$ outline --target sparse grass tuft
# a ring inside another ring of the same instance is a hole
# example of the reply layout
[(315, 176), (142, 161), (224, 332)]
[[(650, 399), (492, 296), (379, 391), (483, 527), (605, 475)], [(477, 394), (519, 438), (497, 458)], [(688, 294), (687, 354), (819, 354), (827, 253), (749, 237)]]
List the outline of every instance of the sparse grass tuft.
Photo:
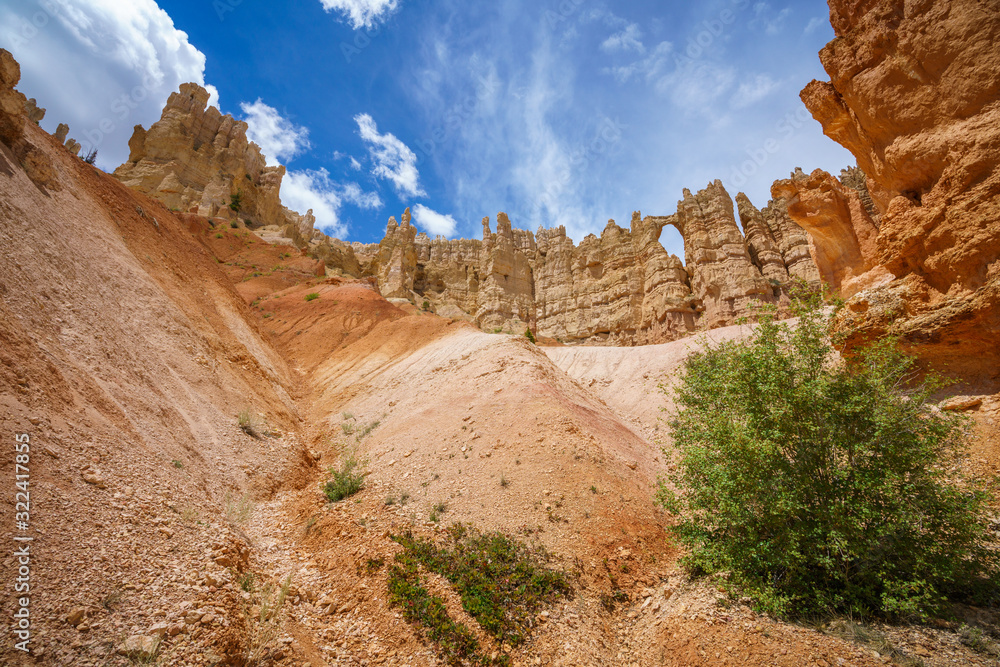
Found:
[(332, 478), (325, 485), (323, 489), (325, 495), (332, 502), (338, 502), (358, 492), (364, 488), (364, 480), (368, 473), (357, 471), (361, 464), (353, 453), (345, 455), (339, 470), (335, 468), (329, 468)]
[(237, 582), (240, 588), (247, 593), (251, 593), (255, 591), (256, 577), (254, 573), (249, 571), (242, 574), (238, 577)]
[(502, 488), (506, 488), (509, 486), (510, 482), (505, 477), (503, 473), (502, 472), (500, 479), (500, 485)]
[(319, 293), (310, 293), (305, 296), (305, 301), (309, 302), (317, 299), (320, 297)]
[(269, 582), (260, 589), (259, 603), (253, 608), (248, 608), (246, 612), (250, 631), (249, 644), (246, 659), (248, 665), (259, 665), (264, 664), (271, 645), (278, 636), (283, 620), (282, 610), (291, 586), (292, 575), (290, 573), (279, 586)]
[(250, 408), (246, 408), (239, 413), (238, 418), (239, 427), (247, 434), (256, 439), (260, 439), (267, 435), (267, 429), (264, 419)]
[(232, 494), (227, 492), (224, 501), (225, 512), (228, 521), (233, 524), (239, 526), (245, 525), (252, 516), (255, 509), (255, 504), (248, 494), (236, 499)]
[(184, 465), (181, 461), (174, 459), (173, 461), (172, 459), (172, 464), (175, 468), (179, 469), (183, 469)]
[(364, 438), (368, 435), (374, 430), (380, 426), (381, 420), (376, 420), (360, 428), (356, 436), (356, 441), (360, 442)]

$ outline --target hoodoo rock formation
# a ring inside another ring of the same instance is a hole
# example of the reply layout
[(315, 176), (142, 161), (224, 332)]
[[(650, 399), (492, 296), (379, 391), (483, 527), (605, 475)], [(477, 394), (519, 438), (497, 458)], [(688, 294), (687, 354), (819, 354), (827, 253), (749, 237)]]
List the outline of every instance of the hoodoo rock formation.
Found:
[(59, 189), (58, 181), (49, 159), (25, 137), (24, 127), (27, 122), (37, 123), (44, 118), (45, 110), (37, 107), (34, 99), (28, 99), (14, 88), (20, 80), (20, 66), (10, 52), (0, 48), (0, 143), (5, 144), (10, 149), (29, 177), (37, 186), (50, 189)]
[[(801, 93), (802, 99), (828, 135), (853, 153), (865, 174), (878, 230), (872, 239), (858, 238), (858, 253), (841, 239), (840, 269), (857, 277), (870, 268), (882, 276), (850, 298), (840, 324), (858, 340), (888, 331), (899, 335), (926, 359), (956, 363), (974, 358), (981, 369), (988, 358), (994, 368), (1000, 351), (1000, 80), (1000, 15), (994, 2), (954, 0), (931, 3), (852, 2), (831, 0), (831, 20), (837, 37), (819, 53), (831, 82), (812, 81)], [(816, 238), (824, 233), (812, 225), (812, 219), (829, 231), (830, 217), (801, 215), (791, 206), (788, 213)], [(823, 208), (840, 207), (840, 228), (854, 227), (854, 206), (847, 218), (831, 189)]]
[[(363, 274), (377, 277), (383, 296), (431, 306), (441, 315), (469, 319), (486, 331), (523, 332), (526, 327), (540, 335), (570, 343), (629, 345), (657, 343), (676, 339), (696, 330), (724, 326), (753, 313), (761, 303), (786, 304), (788, 285), (795, 278), (818, 284), (820, 274), (811, 256), (807, 234), (786, 214), (783, 200), (777, 200), (760, 212), (741, 194), (741, 217), (748, 236), (741, 234), (735, 218), (733, 201), (718, 180), (696, 194), (686, 190), (675, 215), (644, 217), (634, 212), (629, 230), (610, 220), (600, 236), (589, 235), (576, 246), (562, 227), (529, 231), (514, 229), (505, 213), (497, 215), (497, 231), (492, 232), (489, 219), (483, 219), (483, 240), (430, 239), (412, 227), (408, 210), (399, 225), (392, 217), (380, 244), (352, 244)], [(658, 240), (665, 225), (675, 225), (685, 240), (685, 262), (668, 253)]]
[(315, 221), (311, 211), (301, 215), (282, 206), (278, 193), (286, 168), (267, 166), (258, 146), (246, 138), (247, 124), (208, 105), (209, 92), (195, 83), (186, 83), (170, 96), (160, 119), (147, 130), (137, 125), (129, 142), (130, 154), (128, 161), (115, 170), (115, 176), (127, 185), (156, 198), (172, 209), (194, 212), (206, 217), (238, 217), (256, 226), (294, 226), (291, 232), (308, 240), (312, 238)]

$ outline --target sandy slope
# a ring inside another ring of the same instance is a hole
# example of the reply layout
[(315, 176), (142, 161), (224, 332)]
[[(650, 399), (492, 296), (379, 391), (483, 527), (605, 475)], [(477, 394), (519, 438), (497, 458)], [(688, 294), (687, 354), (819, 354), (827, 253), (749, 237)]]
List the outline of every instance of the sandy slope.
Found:
[(668, 393), (664, 393), (660, 387), (669, 385), (672, 376), (690, 352), (715, 343), (745, 335), (747, 328), (743, 326), (731, 326), (702, 333), (680, 340), (664, 344), (628, 348), (614, 347), (550, 347), (542, 348), (547, 356), (563, 371), (606, 403), (614, 412), (650, 437), (660, 440), (664, 410), (671, 405)]

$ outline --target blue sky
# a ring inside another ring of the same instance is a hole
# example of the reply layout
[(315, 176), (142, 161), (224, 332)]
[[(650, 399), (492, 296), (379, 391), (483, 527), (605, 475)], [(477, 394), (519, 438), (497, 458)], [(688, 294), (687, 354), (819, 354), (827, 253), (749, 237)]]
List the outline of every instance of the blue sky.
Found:
[[(99, 148), (99, 164), (109, 171), (126, 159), (133, 124), (154, 123), (169, 93), (186, 80), (209, 85), (223, 111), (247, 120), (270, 162), (285, 164), (289, 171), (281, 191), (286, 205), (301, 210), (312, 207), (323, 227), (345, 240), (378, 241), (387, 219), (411, 205), (420, 229), (453, 237), (480, 238), (482, 217), (506, 211), (517, 228), (564, 225), (577, 243), (588, 233), (599, 233), (610, 217), (627, 226), (633, 209), (658, 216), (673, 213), (685, 187), (696, 190), (719, 177), (733, 196), (743, 190), (759, 207), (767, 203), (770, 183), (799, 167), (837, 172), (854, 158), (822, 134), (797, 97), (811, 78), (825, 78), (816, 53), (832, 36), (826, 4), (815, 0), (717, 0), (701, 3), (581, 0), (499, 0), (473, 3), (444, 0), (302, 0), (292, 3), (257, 0), (0, 0), (0, 43), (22, 62), (21, 90), (49, 109), (44, 128), (68, 121), (74, 138)], [(663, 240), (670, 251), (683, 254), (679, 239), (669, 227)]]

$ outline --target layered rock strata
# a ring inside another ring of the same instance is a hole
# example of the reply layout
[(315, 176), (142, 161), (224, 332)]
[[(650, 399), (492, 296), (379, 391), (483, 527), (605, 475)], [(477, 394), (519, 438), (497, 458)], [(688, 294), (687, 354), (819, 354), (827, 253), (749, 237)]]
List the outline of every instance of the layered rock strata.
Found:
[[(737, 227), (733, 201), (718, 180), (696, 194), (686, 190), (675, 215), (643, 217), (635, 212), (627, 230), (610, 220), (600, 236), (589, 235), (576, 246), (563, 227), (530, 231), (514, 229), (505, 213), (498, 214), (496, 232), (491, 230), (489, 218), (483, 219), (483, 240), (432, 239), (416, 232), (407, 210), (400, 225), (392, 217), (380, 244), (352, 244), (363, 274), (377, 277), (383, 296), (407, 300), (443, 315), (469, 319), (486, 331), (523, 332), (527, 327), (539, 335), (571, 343), (631, 345), (662, 342), (679, 338), (695, 330), (728, 325), (745, 316), (753, 316), (760, 304), (784, 305), (793, 278), (819, 284), (819, 272), (810, 255), (807, 235), (788, 217), (781, 199), (759, 212), (742, 194), (739, 198), (746, 238)], [(658, 240), (665, 225), (675, 225), (685, 240), (685, 261), (668, 253)]]
[[(865, 273), (866, 263), (882, 277), (849, 299), (840, 324), (856, 342), (888, 331), (899, 335), (925, 358), (945, 363), (973, 359), (979, 368), (995, 367), (1000, 353), (1000, 77), (1000, 14), (995, 3), (970, 0), (906, 3), (899, 1), (865, 2), (831, 1), (831, 20), (837, 37), (819, 53), (830, 82), (812, 81), (800, 96), (828, 135), (853, 153), (867, 178), (866, 189), (878, 214), (877, 231), (866, 253), (864, 246), (850, 269), (854, 275)], [(797, 221), (809, 230), (807, 217)]]
[(115, 170), (114, 175), (129, 186), (159, 199), (170, 208), (197, 213), (206, 217), (237, 217), (252, 226), (294, 226), (288, 232), (307, 241), (313, 238), (315, 220), (311, 211), (301, 215), (282, 206), (278, 193), (286, 168), (267, 166), (259, 147), (246, 138), (247, 124), (221, 112), (215, 106), (208, 106), (209, 92), (195, 83), (184, 83), (178, 92), (171, 94), (159, 120), (147, 129), (137, 125), (129, 142), (130, 154), (128, 161)]

